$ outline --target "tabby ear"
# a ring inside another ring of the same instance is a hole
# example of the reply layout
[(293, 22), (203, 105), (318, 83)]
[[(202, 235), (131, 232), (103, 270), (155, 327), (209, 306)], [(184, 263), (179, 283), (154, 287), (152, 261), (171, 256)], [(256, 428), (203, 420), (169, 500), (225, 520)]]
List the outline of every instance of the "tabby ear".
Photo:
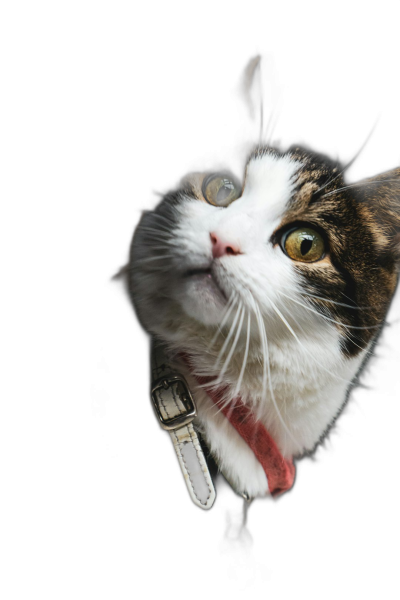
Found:
[(357, 191), (356, 195), (366, 207), (370, 215), (373, 219), (372, 227), (375, 227), (377, 235), (385, 238), (389, 247), (396, 253), (400, 262), (400, 167), (379, 175), (362, 181), (355, 185)]

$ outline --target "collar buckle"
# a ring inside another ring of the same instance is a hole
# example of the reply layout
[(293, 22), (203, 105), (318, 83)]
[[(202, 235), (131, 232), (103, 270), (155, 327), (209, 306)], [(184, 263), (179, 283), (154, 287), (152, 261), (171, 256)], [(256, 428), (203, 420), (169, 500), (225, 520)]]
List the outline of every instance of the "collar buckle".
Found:
[[(172, 431), (178, 429), (187, 425), (193, 421), (197, 414), (196, 405), (185, 380), (180, 374), (171, 376), (163, 377), (156, 381), (152, 388), (151, 395), (154, 406), (162, 428), (168, 431)], [(166, 416), (167, 412), (161, 394), (163, 390), (168, 392), (173, 396), (175, 406), (180, 411), (173, 416)]]

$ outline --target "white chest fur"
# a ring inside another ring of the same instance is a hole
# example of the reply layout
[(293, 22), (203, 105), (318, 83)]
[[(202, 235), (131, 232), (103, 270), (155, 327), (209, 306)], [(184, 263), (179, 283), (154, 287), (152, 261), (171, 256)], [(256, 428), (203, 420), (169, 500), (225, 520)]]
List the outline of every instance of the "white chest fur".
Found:
[[(346, 400), (348, 389), (363, 361), (366, 352), (352, 360), (345, 359), (339, 349), (338, 336), (333, 328), (327, 327), (314, 337), (312, 343), (300, 339), (297, 344), (294, 339), (281, 341), (279, 345), (269, 343), (270, 374), (273, 399), (269, 385), (263, 396), (263, 369), (257, 353), (250, 356), (239, 394), (242, 400), (251, 407), (256, 415), (275, 440), (283, 456), (288, 458), (312, 450), (340, 410)], [(191, 373), (183, 367), (185, 374), (194, 393), (198, 409), (197, 425), (202, 432), (223, 473), (237, 491), (244, 492), (253, 497), (268, 494), (268, 482), (262, 467), (251, 450), (206, 392), (199, 385)], [(229, 391), (226, 396), (226, 401), (234, 401), (239, 365), (242, 357), (239, 349), (224, 377), (223, 385), (228, 385)], [(215, 368), (215, 359), (208, 354), (193, 353), (197, 371), (218, 377), (218, 372)]]

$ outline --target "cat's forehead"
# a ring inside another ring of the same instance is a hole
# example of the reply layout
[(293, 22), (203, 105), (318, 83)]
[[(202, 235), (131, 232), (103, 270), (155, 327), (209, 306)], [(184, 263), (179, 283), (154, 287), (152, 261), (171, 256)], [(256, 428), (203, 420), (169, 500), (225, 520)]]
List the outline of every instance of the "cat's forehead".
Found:
[(250, 156), (246, 166), (245, 177), (245, 184), (251, 183), (257, 185), (266, 185), (270, 181), (279, 179), (282, 185), (292, 185), (295, 183), (298, 189), (305, 184), (314, 185), (315, 190), (324, 183), (339, 174), (342, 166), (337, 162), (324, 155), (296, 146), (283, 153), (273, 148), (256, 148)]
[[(290, 155), (281, 155), (271, 152), (258, 153), (250, 158), (246, 166), (242, 192), (242, 202), (236, 206), (250, 210), (255, 214), (261, 214), (271, 222), (281, 218), (294, 193), (299, 172), (303, 169), (303, 163)], [(237, 207), (233, 207), (234, 212)]]
[(215, 173), (233, 174), (239, 179), (242, 187), (242, 196), (245, 201), (252, 204), (252, 208), (267, 208), (277, 216), (288, 210), (305, 212), (314, 199), (314, 195), (325, 185), (336, 178), (339, 171), (339, 166), (320, 155), (296, 147), (284, 154), (272, 149), (261, 149), (257, 146), (252, 147), (247, 146), (239, 149), (234, 156), (227, 160), (226, 156), (219, 164), (218, 160), (212, 163), (207, 171), (189, 174), (180, 181), (180, 189), (206, 203), (204, 192), (204, 184)]
[(281, 195), (287, 190), (293, 187), (296, 178), (296, 174), (303, 168), (303, 164), (298, 160), (290, 155), (280, 155), (270, 152), (260, 155), (252, 156), (247, 163), (243, 188), (247, 193), (258, 192), (263, 189), (274, 188), (276, 195)]

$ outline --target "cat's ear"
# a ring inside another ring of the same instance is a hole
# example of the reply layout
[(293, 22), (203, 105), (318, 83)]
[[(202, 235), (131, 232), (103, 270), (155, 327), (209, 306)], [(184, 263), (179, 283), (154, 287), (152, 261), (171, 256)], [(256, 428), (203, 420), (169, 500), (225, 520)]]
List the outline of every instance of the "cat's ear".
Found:
[(400, 167), (371, 178), (364, 180), (354, 186), (357, 191), (357, 195), (368, 211), (373, 220), (370, 225), (372, 229), (375, 229), (376, 238), (381, 237), (382, 242), (385, 240), (387, 247), (395, 252), (400, 262)]
[(111, 281), (121, 284), (122, 286), (127, 288), (128, 287), (129, 279), (129, 265), (124, 265), (126, 266), (121, 267), (119, 271), (114, 275), (111, 277)]

